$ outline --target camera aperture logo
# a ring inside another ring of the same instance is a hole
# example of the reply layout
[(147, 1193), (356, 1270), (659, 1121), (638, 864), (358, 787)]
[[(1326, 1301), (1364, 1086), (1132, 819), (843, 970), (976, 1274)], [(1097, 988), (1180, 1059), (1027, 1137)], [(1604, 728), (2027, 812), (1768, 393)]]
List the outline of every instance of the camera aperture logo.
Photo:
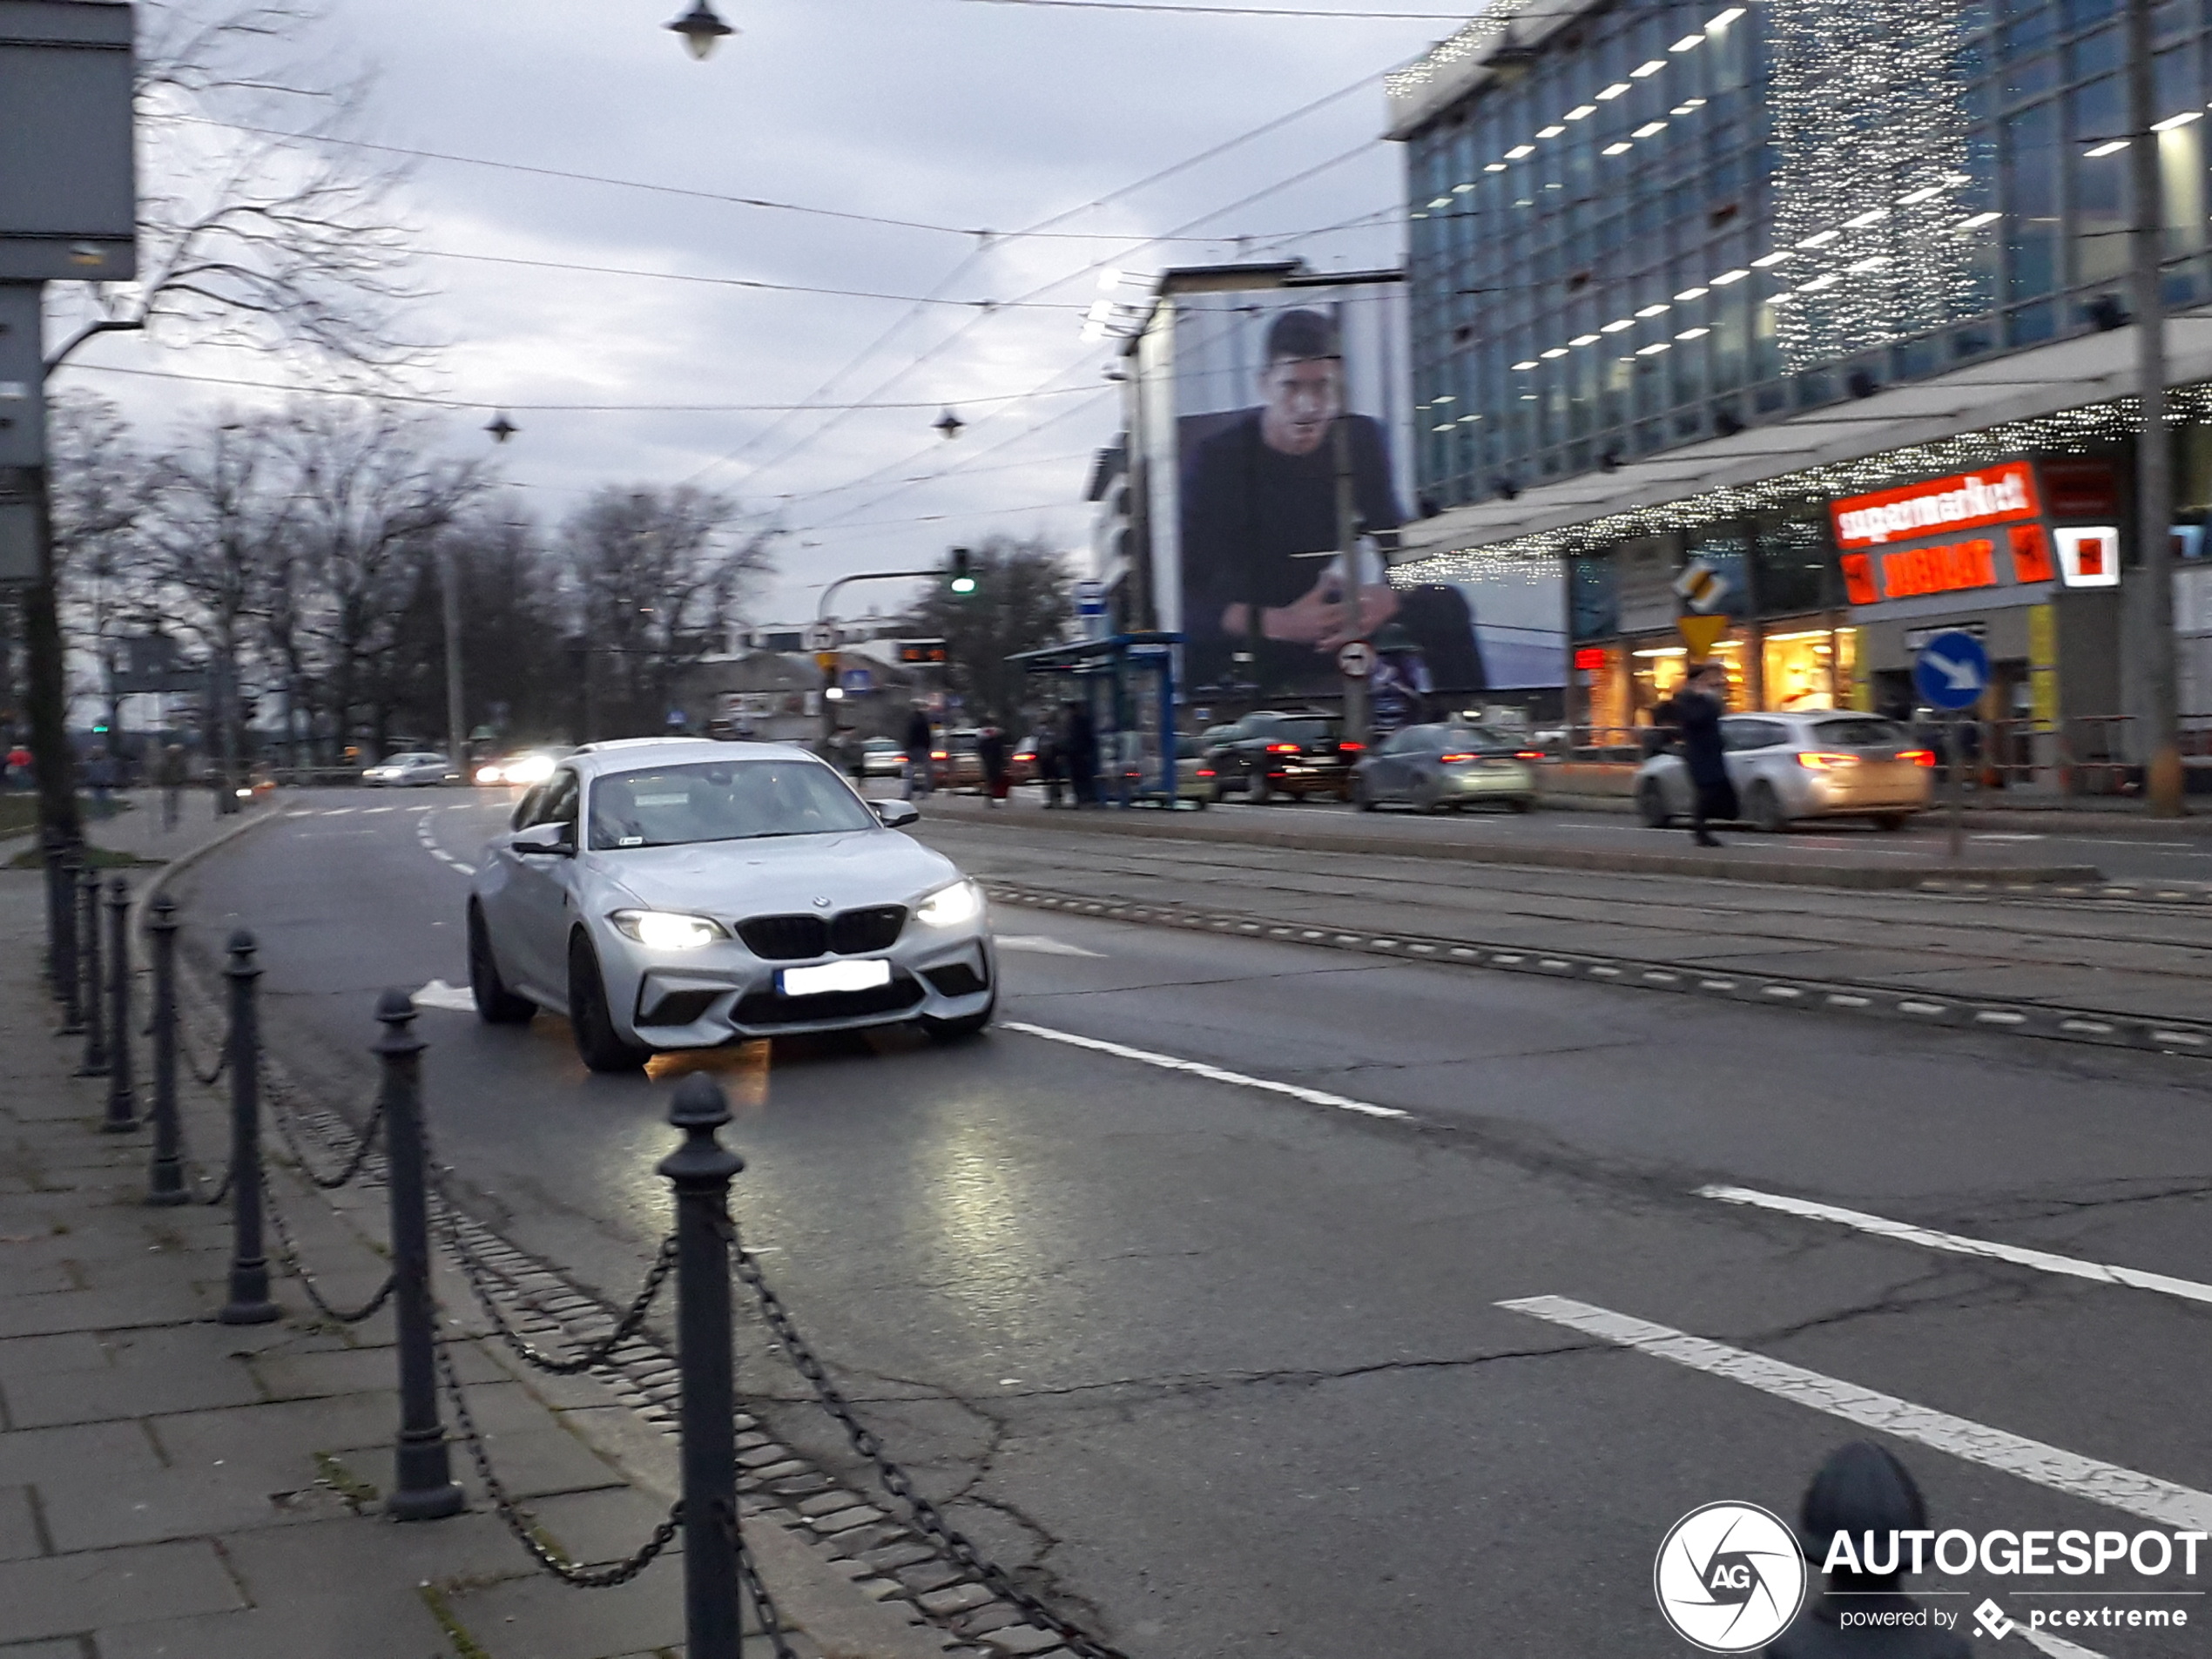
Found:
[(1723, 1501), (1702, 1506), (1674, 1524), (1661, 1545), (1655, 1566), (1655, 1592), (1662, 1614), (1678, 1635), (1705, 1652), (1729, 1654), (1752, 1652), (1768, 1644), (1791, 1623), (1804, 1601), (1808, 1570), (1792, 1531), (1775, 1514), (1756, 1505)]

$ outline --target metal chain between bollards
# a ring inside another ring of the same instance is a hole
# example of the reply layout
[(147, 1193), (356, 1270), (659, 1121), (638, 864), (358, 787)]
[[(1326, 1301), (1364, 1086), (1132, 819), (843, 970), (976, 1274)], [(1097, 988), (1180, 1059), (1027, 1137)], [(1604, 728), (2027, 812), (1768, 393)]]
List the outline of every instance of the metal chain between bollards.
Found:
[(762, 1634), (769, 1639), (774, 1659), (798, 1659), (795, 1652), (788, 1642), (779, 1609), (759, 1573), (757, 1566), (744, 1543), (733, 1514), (724, 1512), (717, 1514), (725, 1538), (733, 1554), (740, 1587)]
[(326, 1175), (317, 1170), (295, 1134), (289, 1121), (291, 1114), (284, 1103), (282, 1089), (275, 1086), (266, 1062), (262, 1067), (263, 1079), (272, 1105), (271, 1118), (297, 1167), (314, 1186), (325, 1190), (334, 1190), (345, 1186), (361, 1172), (374, 1149), (385, 1112), (381, 1101), (373, 1106), (345, 1163), (335, 1175)]
[(481, 1433), (475, 1424), (447, 1340), (439, 1340), (435, 1354), (445, 1388), (454, 1407), (456, 1425), (486, 1492), (508, 1529), (543, 1568), (574, 1588), (612, 1588), (635, 1580), (673, 1541), (682, 1525), (683, 1505), (676, 1502), (641, 1548), (624, 1560), (599, 1567), (580, 1567), (556, 1555), (542, 1542), (536, 1521), (514, 1501), (494, 1470)]
[(495, 1265), (478, 1258), (464, 1238), (448, 1208), (440, 1224), (442, 1235), (461, 1268), (462, 1278), (501, 1341), (523, 1362), (536, 1370), (553, 1375), (574, 1375), (605, 1365), (615, 1350), (637, 1333), (677, 1263), (676, 1235), (665, 1237), (638, 1293), (607, 1332), (567, 1359), (558, 1359), (536, 1347), (509, 1322), (483, 1279), (487, 1277), (506, 1280), (509, 1293), (516, 1293), (512, 1280)]
[(323, 1295), (314, 1275), (308, 1271), (300, 1257), (285, 1217), (273, 1191), (265, 1184), (263, 1190), (266, 1211), (275, 1236), (277, 1262), (287, 1275), (297, 1280), (312, 1305), (325, 1317), (342, 1325), (361, 1323), (374, 1316), (392, 1296), (397, 1285), (397, 1273), (388, 1273), (369, 1300), (355, 1309), (345, 1310), (334, 1306)]
[(739, 1241), (734, 1219), (725, 1217), (736, 1272), (758, 1299), (765, 1323), (779, 1339), (792, 1365), (812, 1386), (823, 1409), (844, 1428), (856, 1453), (873, 1465), (884, 1488), (907, 1508), (915, 1526), (932, 1539), (942, 1556), (969, 1571), (996, 1595), (1019, 1608), (1030, 1620), (1053, 1631), (1082, 1659), (1129, 1659), (1126, 1655), (1082, 1629), (1022, 1587), (947, 1519), (934, 1503), (920, 1492), (906, 1471), (887, 1456), (876, 1435), (862, 1423), (799, 1331), (755, 1259)]

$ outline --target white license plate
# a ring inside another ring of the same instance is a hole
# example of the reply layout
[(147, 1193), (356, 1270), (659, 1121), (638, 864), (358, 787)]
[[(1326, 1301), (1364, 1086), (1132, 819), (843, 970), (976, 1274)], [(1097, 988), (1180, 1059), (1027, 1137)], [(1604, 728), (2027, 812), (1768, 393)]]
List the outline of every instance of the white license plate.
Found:
[(891, 981), (891, 964), (886, 960), (872, 959), (832, 962), (817, 966), (779, 970), (778, 976), (778, 988), (786, 996), (803, 996), (827, 993), (864, 990), (886, 986)]

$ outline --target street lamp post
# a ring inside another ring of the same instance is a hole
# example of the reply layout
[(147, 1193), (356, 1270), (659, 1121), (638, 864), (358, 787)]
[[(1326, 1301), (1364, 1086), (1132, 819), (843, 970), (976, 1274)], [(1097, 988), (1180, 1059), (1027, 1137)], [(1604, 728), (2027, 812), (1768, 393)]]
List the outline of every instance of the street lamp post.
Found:
[(437, 556), (441, 588), (445, 651), (445, 684), (449, 756), (462, 772), (463, 783), (470, 779), (470, 768), (465, 748), (466, 729), (464, 719), (460, 604), (455, 557), (449, 539), (441, 539)]
[[(833, 599), (844, 587), (863, 582), (888, 580), (934, 579), (940, 573), (937, 570), (887, 571), (855, 574), (834, 580), (825, 588), (818, 603), (816, 628), (826, 629), (833, 620), (830, 610)], [(820, 747), (825, 759), (829, 759), (836, 734), (836, 699), (829, 694), (838, 687), (834, 650), (821, 654), (829, 657), (830, 665), (820, 669), (823, 674)]]
[(2127, 0), (2126, 29), (2133, 219), (2131, 234), (2133, 307), (2136, 331), (2140, 425), (2137, 443), (2136, 513), (2142, 578), (2148, 589), (2141, 615), (2145, 633), (2143, 680), (2148, 793), (2154, 815), (2179, 816), (2184, 812), (2184, 776), (2179, 745), (2178, 691), (2173, 605), (2171, 445), (2166, 425), (2166, 342), (2161, 273), (2164, 228), (2153, 54), (2153, 0)]

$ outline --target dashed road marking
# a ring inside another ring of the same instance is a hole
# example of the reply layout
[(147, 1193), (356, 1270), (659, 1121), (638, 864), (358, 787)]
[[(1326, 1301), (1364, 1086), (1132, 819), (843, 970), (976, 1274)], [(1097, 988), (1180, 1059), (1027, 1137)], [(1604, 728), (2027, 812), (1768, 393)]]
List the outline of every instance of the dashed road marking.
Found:
[(1729, 1204), (1764, 1209), (1810, 1219), (1831, 1222), (1873, 1235), (1942, 1251), (2007, 1262), (2054, 1274), (2155, 1291), (2200, 1304), (2212, 1305), (2212, 1285), (1997, 1242), (1932, 1230), (1868, 1213), (1780, 1194), (1724, 1185), (1710, 1185), (1697, 1189), (1697, 1195)]
[(1774, 1359), (1564, 1297), (1541, 1296), (1500, 1302), (1499, 1306), (1689, 1368), (1745, 1385), (1764, 1393), (2003, 1473), (2177, 1530), (2212, 1531), (2212, 1494), (2076, 1453)]
[(1378, 1118), (1405, 1120), (1413, 1116), (1404, 1109), (1364, 1102), (1293, 1083), (1244, 1074), (1209, 1064), (1022, 1022), (1001, 1021), (999, 1028), (1224, 1083), (1283, 1095), (1311, 1103)]

